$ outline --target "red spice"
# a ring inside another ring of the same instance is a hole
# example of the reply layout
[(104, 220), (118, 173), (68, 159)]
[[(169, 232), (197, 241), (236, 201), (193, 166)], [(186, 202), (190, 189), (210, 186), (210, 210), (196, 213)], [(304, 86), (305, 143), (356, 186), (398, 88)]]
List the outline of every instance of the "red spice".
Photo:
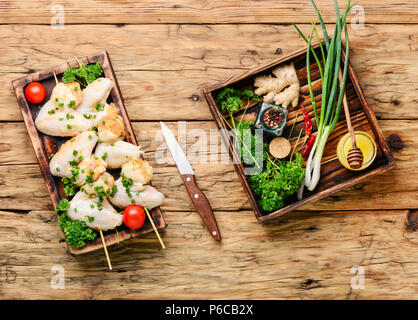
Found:
[(301, 154), (304, 159), (305, 157), (305, 159), (309, 157), (310, 153), (311, 152), (316, 139), (316, 137), (315, 135), (311, 135), (308, 140)]
[(302, 104), (302, 110), (304, 119), (305, 133), (305, 134), (308, 138), (311, 135), (312, 131), (312, 121), (308, 113)]
[(273, 108), (264, 113), (263, 118), (264, 122), (269, 128), (274, 129), (278, 128), (283, 120), (283, 119), (280, 112), (277, 110)]

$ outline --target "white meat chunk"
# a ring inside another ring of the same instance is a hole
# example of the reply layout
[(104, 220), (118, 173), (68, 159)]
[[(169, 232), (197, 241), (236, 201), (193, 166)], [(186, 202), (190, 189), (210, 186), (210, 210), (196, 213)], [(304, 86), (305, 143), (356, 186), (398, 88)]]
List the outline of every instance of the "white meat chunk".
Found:
[(90, 157), (98, 139), (97, 135), (92, 131), (86, 131), (67, 141), (63, 144), (61, 146), (53, 157), (50, 162), (50, 171), (53, 175), (61, 177), (71, 177), (72, 173), (72, 166), (70, 162), (74, 161), (79, 164), (83, 159), (91, 158)]
[(138, 158), (133, 158), (129, 160), (129, 161), (122, 165), (122, 169), (121, 172), (126, 178), (130, 179), (134, 182), (144, 185), (150, 182), (152, 178), (153, 174), (153, 169), (151, 165), (145, 160)]
[(82, 186), (81, 189), (84, 192), (90, 197), (95, 197), (99, 192), (107, 194), (110, 194), (115, 181), (112, 175), (107, 172), (104, 172), (97, 180), (92, 183), (87, 183)]
[(79, 83), (75, 82), (65, 83), (59, 82), (54, 88), (51, 94), (50, 100), (54, 103), (55, 107), (62, 108), (66, 107), (71, 108), (75, 110), (80, 104), (82, 100), (82, 92)]
[(96, 115), (103, 108), (113, 86), (113, 82), (107, 78), (98, 78), (87, 86), (82, 92), (82, 101), (77, 110), (79, 112), (87, 116), (92, 116)]
[(125, 126), (122, 118), (117, 114), (113, 114), (111, 113), (101, 117), (97, 124), (99, 139), (104, 142), (114, 142), (125, 137)]
[(101, 143), (96, 147), (95, 155), (103, 159), (107, 164), (107, 168), (112, 169), (121, 168), (122, 165), (131, 159), (140, 157), (143, 153), (140, 146), (136, 146), (130, 143), (120, 140), (113, 143)]
[(162, 203), (165, 198), (163, 194), (148, 184), (144, 186), (139, 183), (133, 183), (129, 188), (129, 193), (127, 192), (127, 188), (123, 186), (122, 177), (117, 179), (114, 184), (117, 188), (117, 192), (112, 196), (114, 197), (109, 197), (109, 201), (114, 205), (122, 209), (123, 209), (132, 204), (137, 204), (146, 208), (151, 209), (158, 206), (162, 204)]
[(35, 124), (38, 130), (45, 134), (53, 136), (70, 137), (75, 136), (85, 131), (90, 130), (93, 125), (93, 123), (74, 110), (65, 106), (61, 108), (57, 107), (56, 108), (50, 99), (40, 110), (35, 120)]
[(122, 224), (123, 215), (118, 213), (111, 205), (105, 197), (100, 205), (98, 197), (91, 198), (82, 191), (78, 191), (70, 202), (70, 206), (67, 211), (68, 217), (73, 220), (83, 221), (91, 228), (104, 231), (113, 229)]
[(106, 170), (106, 163), (101, 159), (92, 155), (83, 159), (79, 164), (78, 174), (75, 183), (77, 186), (81, 186), (86, 183), (92, 183), (98, 179)]

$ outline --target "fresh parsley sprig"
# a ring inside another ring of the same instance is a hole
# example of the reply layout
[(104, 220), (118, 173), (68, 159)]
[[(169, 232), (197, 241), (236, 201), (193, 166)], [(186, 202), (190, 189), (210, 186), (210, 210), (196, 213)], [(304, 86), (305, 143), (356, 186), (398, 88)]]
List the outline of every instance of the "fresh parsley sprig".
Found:
[(79, 60), (80, 68), (70, 67), (63, 73), (62, 80), (65, 83), (74, 82), (78, 82), (81, 86), (85, 87), (92, 82), (98, 78), (103, 74), (103, 70), (101, 64), (97, 62), (93, 64), (86, 65)]
[(86, 245), (86, 241), (94, 240), (97, 236), (97, 233), (93, 230), (87, 227), (86, 223), (83, 221), (73, 221), (67, 217), (67, 211), (70, 206), (69, 200), (63, 198), (56, 208), (56, 211), (60, 214), (59, 221), (60, 228), (64, 231), (67, 243), (71, 246), (78, 248), (84, 247)]

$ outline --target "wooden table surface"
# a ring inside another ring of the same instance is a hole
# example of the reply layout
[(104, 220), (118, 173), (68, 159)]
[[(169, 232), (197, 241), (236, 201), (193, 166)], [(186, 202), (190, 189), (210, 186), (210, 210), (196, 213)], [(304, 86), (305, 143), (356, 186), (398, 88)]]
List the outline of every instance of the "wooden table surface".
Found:
[[(155, 153), (162, 145), (158, 121), (163, 120), (176, 132), (179, 120), (185, 120), (191, 146), (196, 140), (193, 136), (201, 129), (208, 133), (215, 125), (202, 94), (202, 87), (299, 49), (305, 45), (289, 23), (296, 22), (307, 32), (314, 13), (309, 1), (229, 1), (183, 0), (159, 2), (154, 0), (94, 1), (58, 1), (65, 9), (65, 29), (54, 29), (50, 26), (55, 1), (18, 0), (0, 2), (0, 299), (86, 299), (131, 298), (135, 299), (310, 298), (317, 299), (418, 298), (418, 234), (405, 225), (407, 213), (418, 207), (418, 138), (414, 136), (418, 133), (418, 4), (412, 0), (360, 0), (366, 16), (364, 29), (351, 29), (351, 60), (365, 93), (394, 154), (397, 165), (393, 170), (262, 226), (257, 223), (231, 163), (194, 163), (198, 182), (214, 209), (224, 239), (220, 244), (211, 238), (194, 209), (175, 166), (156, 164)], [(128, 241), (109, 250), (115, 270), (109, 271), (102, 251), (75, 258), (68, 253), (11, 86), (11, 80), (61, 63), (72, 58), (98, 52), (108, 50), (138, 139), (155, 169), (154, 185), (168, 197), (163, 206), (168, 226), (163, 236), (168, 249), (162, 250), (153, 234)], [(62, 266), (65, 271), (65, 289), (53, 289), (50, 284), (52, 266)], [(316, 0), (326, 20), (333, 23), (333, 4), (331, 0)], [(220, 159), (224, 152), (219, 141), (212, 141), (207, 156)], [(356, 281), (355, 272), (364, 274), (364, 287), (350, 286)]]

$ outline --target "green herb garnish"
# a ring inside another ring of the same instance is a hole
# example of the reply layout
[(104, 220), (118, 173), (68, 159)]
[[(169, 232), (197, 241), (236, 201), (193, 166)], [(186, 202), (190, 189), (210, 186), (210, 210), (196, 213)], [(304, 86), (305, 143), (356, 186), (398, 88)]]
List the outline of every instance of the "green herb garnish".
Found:
[(67, 211), (70, 206), (69, 200), (63, 198), (56, 208), (57, 213), (60, 214), (59, 220), (59, 224), (60, 228), (64, 231), (66, 240), (69, 245), (76, 248), (80, 248), (85, 246), (87, 241), (94, 240), (97, 235), (92, 229), (88, 228), (84, 221), (73, 221), (67, 217)]
[(92, 64), (86, 65), (80, 62), (80, 68), (70, 67), (63, 73), (62, 80), (65, 83), (73, 82), (77, 82), (81, 85), (85, 87), (90, 83), (97, 79), (103, 74), (103, 70), (99, 62)]
[(95, 109), (98, 111), (103, 111), (105, 106), (105, 105), (101, 103), (98, 103), (95, 105)]
[(258, 200), (259, 207), (265, 212), (271, 212), (279, 209), (283, 207), (287, 198), (297, 192), (304, 178), (305, 172), (302, 166), (303, 160), (302, 156), (298, 153), (295, 153), (295, 159), (292, 161), (276, 161), (269, 159), (263, 172), (256, 175), (249, 176), (248, 180), (251, 188)]

